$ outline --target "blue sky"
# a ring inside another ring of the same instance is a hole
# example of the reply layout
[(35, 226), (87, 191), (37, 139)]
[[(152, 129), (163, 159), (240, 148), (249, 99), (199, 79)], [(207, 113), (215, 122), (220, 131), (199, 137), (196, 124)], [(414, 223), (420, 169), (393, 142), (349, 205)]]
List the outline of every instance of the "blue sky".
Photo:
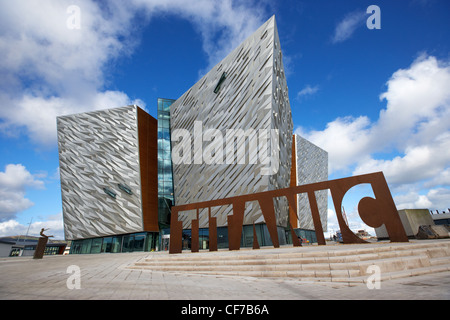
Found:
[[(205, 1), (166, 0), (98, 1), (89, 0), (21, 1), (0, 0), (0, 170), (0, 236), (25, 234), (31, 220), (30, 234), (37, 235), (41, 227), (49, 228), (57, 236), (63, 238), (56, 130), (56, 116), (138, 103), (156, 118), (156, 98), (178, 98), (212, 67), (275, 13), (282, 48), (295, 131), (329, 152), (329, 179), (382, 170), (385, 175), (398, 208), (426, 208), (443, 211), (450, 207), (450, 62), (450, 3), (446, 0), (374, 1)], [(365, 11), (371, 4), (380, 7), (380, 29), (369, 29), (365, 23), (372, 14)], [(351, 229), (363, 228), (354, 208), (357, 203), (345, 203)], [(329, 229), (337, 230), (332, 203), (329, 202)], [(79, 28), (74, 28), (74, 11), (67, 10), (72, 4), (79, 8)], [(355, 201), (365, 190), (350, 198)]]

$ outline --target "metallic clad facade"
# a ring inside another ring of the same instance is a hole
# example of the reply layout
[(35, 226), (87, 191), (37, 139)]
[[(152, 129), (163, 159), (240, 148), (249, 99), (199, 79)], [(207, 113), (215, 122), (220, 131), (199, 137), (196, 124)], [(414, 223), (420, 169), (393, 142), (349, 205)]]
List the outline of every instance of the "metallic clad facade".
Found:
[[(307, 140), (296, 134), (295, 135), (295, 146), (297, 185), (302, 185), (329, 180), (328, 179), (328, 153)], [(314, 230), (314, 226), (311, 213), (310, 206), (307, 193), (297, 195), (298, 203), (297, 202), (298, 221), (298, 228)], [(321, 190), (315, 192), (320, 217), (324, 233), (327, 229), (328, 190)]]
[[(198, 143), (191, 141), (193, 158), (192, 163), (173, 163), (175, 202), (179, 205), (289, 187), (291, 163), (291, 150), (293, 125), (279, 39), (274, 16), (253, 34), (227, 56), (176, 101), (171, 106), (172, 153), (176, 152), (173, 145), (178, 143), (174, 137), (175, 130), (183, 129), (191, 133), (193, 140), (198, 139), (195, 132), (197, 124), (201, 121), (201, 129), (204, 134), (209, 129), (219, 130), (223, 136), (223, 163), (205, 163), (204, 159), (200, 162), (195, 156), (199, 149), (205, 151), (211, 143), (204, 138)], [(245, 144), (245, 163), (239, 164), (236, 156), (234, 164), (226, 161), (226, 151), (229, 146), (226, 140), (226, 130), (240, 130), (244, 132), (277, 129), (279, 142), (269, 141), (265, 151), (263, 145), (257, 144), (258, 157), (264, 151), (277, 161), (274, 174), (264, 175), (262, 170), (270, 166), (260, 161), (251, 161), (250, 156), (254, 150), (250, 146), (250, 138), (242, 137), (236, 144)], [(288, 206), (287, 199), (283, 198), (273, 200), (277, 217), (277, 226), (288, 226)], [(264, 219), (258, 204), (253, 202), (247, 204), (243, 224), (263, 223)], [(232, 214), (231, 206), (212, 209), (211, 215), (217, 218), (217, 226), (227, 226), (227, 215)], [(184, 228), (190, 228), (190, 221), (196, 214), (179, 215)], [(207, 227), (208, 214), (205, 209), (200, 215), (200, 228)], [(226, 79), (218, 85), (226, 73)]]
[[(144, 230), (142, 204), (138, 132), (138, 106), (125, 107), (58, 117), (57, 119), (62, 201), (65, 236), (67, 240), (90, 238), (102, 236), (139, 232)], [(131, 189), (132, 195), (118, 187), (119, 183)], [(116, 194), (115, 199), (107, 194), (104, 187)]]

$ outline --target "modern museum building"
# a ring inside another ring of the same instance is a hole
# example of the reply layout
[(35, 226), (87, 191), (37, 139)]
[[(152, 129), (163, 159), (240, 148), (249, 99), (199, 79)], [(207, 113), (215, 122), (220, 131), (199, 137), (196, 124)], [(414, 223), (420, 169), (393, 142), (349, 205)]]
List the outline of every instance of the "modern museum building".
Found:
[[(300, 136), (293, 134), (293, 123), (280, 43), (274, 15), (205, 75), (178, 99), (157, 99), (157, 120), (138, 106), (134, 105), (57, 117), (57, 124), (63, 215), (65, 238), (72, 241), (70, 253), (90, 253), (165, 250), (169, 249), (171, 208), (175, 206), (285, 188), (292, 186), (328, 180), (328, 153)], [(307, 200), (299, 193), (295, 213), (289, 206), (286, 197), (274, 198), (277, 231), (280, 244), (292, 243), (291, 225), (299, 238), (315, 243), (315, 233)], [(242, 230), (241, 247), (251, 247), (255, 230), (260, 246), (272, 245), (258, 202), (246, 203)], [(223, 206), (215, 208), (209, 214), (217, 218), (217, 248), (228, 248), (227, 218), (233, 208)], [(208, 214), (198, 218), (200, 249), (209, 249)], [(316, 195), (323, 231), (327, 231), (327, 190), (322, 190)], [(183, 226), (183, 249), (190, 248), (192, 213), (179, 216)]]

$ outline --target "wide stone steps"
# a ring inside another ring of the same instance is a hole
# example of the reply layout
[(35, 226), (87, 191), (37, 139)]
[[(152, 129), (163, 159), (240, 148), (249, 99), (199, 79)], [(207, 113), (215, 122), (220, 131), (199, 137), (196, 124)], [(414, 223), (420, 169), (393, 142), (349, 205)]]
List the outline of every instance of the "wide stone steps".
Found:
[(367, 268), (373, 265), (377, 266), (380, 271), (381, 280), (424, 274), (435, 272), (450, 271), (450, 241), (441, 240), (399, 244), (376, 243), (361, 245), (343, 245), (314, 247), (284, 248), (267, 250), (263, 249), (251, 251), (246, 250), (234, 251), (187, 253), (174, 255), (162, 254), (152, 254), (144, 260), (135, 263), (127, 268), (153, 271), (230, 276), (271, 277), (296, 278), (300, 280), (311, 281), (325, 281), (364, 282), (374, 272)]

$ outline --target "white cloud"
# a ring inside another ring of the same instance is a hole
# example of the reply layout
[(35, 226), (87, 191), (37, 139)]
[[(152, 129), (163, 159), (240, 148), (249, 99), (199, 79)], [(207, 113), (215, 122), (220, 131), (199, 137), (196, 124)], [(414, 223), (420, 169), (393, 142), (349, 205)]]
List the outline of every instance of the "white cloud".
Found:
[(31, 225), (27, 224), (20, 224), (17, 220), (11, 219), (0, 223), (0, 237), (9, 236), (24, 235), (28, 232), (28, 236), (39, 236), (40, 231), (42, 228), (49, 229), (46, 233), (46, 235), (53, 235), (55, 239), (64, 239), (64, 229), (63, 225), (62, 214), (50, 216), (45, 220), (32, 222)]
[(2, 1), (2, 9), (0, 13), (0, 78), (7, 79), (0, 93), (0, 117), (3, 121), (2, 132), (17, 132), (17, 128), (26, 128), (26, 133), (34, 142), (44, 145), (53, 145), (56, 141), (56, 116), (64, 114), (80, 112), (96, 109), (126, 105), (134, 102), (124, 92), (103, 90), (105, 79), (104, 69), (107, 62), (130, 53), (134, 43), (132, 21), (132, 12), (125, 6), (119, 10), (115, 1), (109, 2), (107, 7), (101, 7), (98, 3), (88, 0), (77, 1), (81, 15), (81, 29), (67, 29), (66, 21), (70, 16), (66, 11), (73, 1), (57, 1), (43, 0), (38, 2), (20, 2)]
[(430, 180), (425, 183), (424, 182), (424, 187), (427, 188), (433, 187), (436, 186), (444, 186), (449, 187), (450, 185), (450, 168), (446, 168), (445, 170), (440, 173), (440, 174), (435, 176)]
[(396, 71), (387, 83), (387, 90), (380, 97), (387, 102), (387, 107), (381, 111), (378, 121), (371, 126), (370, 135), (371, 152), (381, 151), (393, 147), (398, 151), (399, 155), (391, 159), (372, 159), (359, 163), (354, 172), (356, 174), (383, 170), (390, 183), (397, 184), (414, 183), (418, 181), (427, 181), (427, 187), (435, 187), (431, 182), (441, 183), (444, 178), (440, 175), (449, 169), (450, 161), (450, 131), (448, 127), (448, 119), (450, 119), (450, 68), (449, 64), (438, 60), (434, 57), (428, 57), (423, 55), (415, 60), (409, 68)]
[(50, 145), (56, 143), (56, 118), (57, 116), (108, 108), (118, 107), (132, 104), (136, 104), (145, 109), (145, 104), (140, 100), (131, 100), (125, 93), (117, 91), (105, 91), (103, 92), (93, 92), (90, 94), (86, 94), (82, 97), (84, 104), (80, 104), (80, 101), (74, 97), (57, 97), (53, 96), (49, 97), (35, 96), (26, 94), (19, 99), (11, 100), (10, 103), (15, 106), (14, 111), (4, 109), (5, 113), (0, 114), (6, 123), (12, 126), (22, 126), (27, 128), (27, 132), (31, 140), (40, 145)]
[[(350, 116), (338, 118), (328, 124), (324, 130), (307, 132), (302, 128), (297, 128), (296, 132), (301, 134), (311, 141), (329, 152), (330, 166), (330, 172), (344, 169), (353, 170), (358, 174), (378, 169), (391, 170), (391, 177), (399, 176), (398, 182), (404, 181), (400, 177), (408, 178), (401, 172), (407, 172), (409, 167), (416, 171), (414, 175), (420, 179), (429, 178), (435, 178), (437, 174), (445, 170), (450, 162), (450, 133), (447, 122), (450, 116), (450, 68), (447, 63), (442, 62), (431, 56), (427, 57), (422, 56), (413, 62), (408, 69), (401, 69), (394, 73), (387, 83), (387, 91), (380, 95), (382, 101), (387, 101), (386, 108), (381, 110), (379, 119), (373, 123), (367, 116), (360, 116), (356, 118)], [(390, 152), (393, 147), (397, 151), (397, 155), (391, 159), (373, 159), (373, 154), (384, 152)], [(410, 179), (414, 180), (414, 176), (409, 175)]]
[(145, 101), (131, 99), (126, 93), (119, 91), (109, 91), (104, 87), (107, 80), (107, 64), (119, 58), (130, 55), (139, 42), (139, 30), (157, 14), (172, 14), (191, 21), (202, 37), (203, 49), (209, 59), (207, 69), (214, 65), (258, 27), (263, 21), (263, 7), (258, 3), (226, 1), (136, 0), (128, 2), (117, 1), (99, 2), (91, 0), (77, 0), (76, 4), (80, 9), (80, 29), (67, 29), (67, 21), (70, 17), (66, 9), (74, 3), (69, 0), (16, 1), (0, 0), (2, 8), (0, 13), (0, 129), (5, 135), (13, 136), (24, 132), (18, 128), (25, 128), (25, 133), (36, 143), (43, 145), (53, 145), (56, 141), (56, 116), (60, 115), (135, 104), (145, 108)]
[(20, 225), (20, 223), (15, 220), (8, 220), (4, 222), (0, 222), (0, 236), (4, 237), (5, 236), (9, 236), (16, 235), (24, 233), (23, 231), (25, 226)]
[(403, 148), (414, 146), (429, 142), (439, 135), (448, 133), (448, 121), (450, 114), (450, 67), (448, 62), (438, 61), (434, 56), (421, 55), (409, 68), (397, 70), (387, 82), (387, 91), (380, 95), (380, 100), (386, 100), (388, 106), (380, 112), (380, 117), (373, 129), (374, 140), (381, 141), (393, 141), (398, 147)]
[(315, 144), (328, 152), (329, 158), (329, 173), (339, 170), (345, 170), (363, 155), (367, 154), (368, 149), (370, 120), (366, 117), (362, 116), (355, 118), (349, 116), (342, 118), (338, 118), (332, 122), (328, 123), (326, 128), (322, 131), (314, 131), (306, 132), (301, 128), (296, 128), (295, 133), (303, 136)]
[[(338, 230), (340, 229), (334, 209), (328, 208), (327, 211), (327, 229), (326, 236), (332, 235), (333, 234)], [(330, 200), (329, 198), (329, 202), (330, 204)]]
[(450, 183), (450, 131), (448, 127), (448, 119), (450, 119), (450, 67), (448, 61), (441, 61), (432, 56), (422, 55), (407, 68), (396, 71), (387, 82), (387, 90), (380, 95), (381, 102), (386, 102), (386, 108), (382, 109), (378, 119), (373, 122), (366, 116), (338, 118), (328, 124), (324, 130), (309, 132), (302, 128), (296, 128), (297, 132), (329, 153), (329, 168), (330, 174), (338, 172), (351, 172), (355, 175), (379, 171), (383, 171), (390, 186), (395, 192), (395, 198), (398, 206), (418, 208), (423, 207), (447, 208), (449, 199), (441, 195), (448, 195)]
[(449, 201), (450, 197), (450, 190), (446, 188), (437, 188), (428, 190), (424, 195), (415, 190), (402, 194), (395, 196), (394, 199), (398, 209), (408, 209), (412, 208), (421, 209), (439, 210), (439, 212), (446, 210), (450, 207)]
[(33, 205), (33, 202), (26, 198), (25, 197), (26, 188), (35, 188), (40, 189), (44, 188), (44, 183), (40, 180), (36, 179), (22, 164), (8, 164), (5, 168), (5, 172), (0, 172), (0, 221), (6, 220), (12, 218), (19, 212), (27, 209)]
[[(83, 0), (77, 1), (81, 15), (81, 29), (74, 30), (67, 28), (66, 22), (70, 15), (65, 11), (74, 1), (60, 1), (42, 0), (38, 2), (21, 2), (2, 1), (0, 46), (3, 58), (0, 64), (8, 73), (19, 72), (21, 76), (29, 76), (31, 80), (41, 80), (50, 86), (45, 93), (52, 95), (51, 91), (62, 92), (70, 91), (74, 88), (88, 88), (94, 84), (98, 86), (103, 84), (103, 73), (102, 68), (105, 62), (128, 52), (127, 45), (132, 44), (132, 37), (128, 37), (132, 28), (131, 19), (133, 12), (127, 11), (125, 6), (119, 10), (115, 1), (111, 1), (107, 7), (89, 0)], [(124, 38), (119, 42), (118, 37)]]
[(317, 86), (311, 86), (308, 84), (301, 90), (297, 93), (297, 99), (301, 99), (303, 96), (307, 96), (315, 94), (319, 89), (319, 87)]
[(404, 156), (397, 156), (392, 159), (387, 160), (377, 159), (370, 159), (365, 162), (358, 165), (354, 171), (354, 174), (361, 174), (370, 172), (383, 171), (388, 178), (388, 183), (395, 184), (414, 183), (418, 181), (431, 179), (438, 182), (441, 174), (449, 164), (450, 159), (450, 155), (446, 154), (450, 151), (450, 136), (445, 137), (447, 138), (437, 141), (430, 141), (430, 145), (421, 145), (406, 149)]
[(140, 9), (144, 9), (148, 16), (152, 16), (160, 13), (167, 14), (173, 14), (191, 21), (196, 29), (202, 37), (203, 50), (208, 58), (208, 64), (203, 72), (208, 71), (256, 30), (261, 26), (267, 16), (265, 16), (264, 2), (221, 0), (217, 1), (203, 0), (192, 1), (178, 0), (133, 0), (133, 4)]
[(338, 23), (335, 29), (334, 34), (332, 38), (332, 43), (337, 43), (342, 42), (350, 38), (356, 30), (359, 27), (364, 25), (363, 21), (364, 21), (366, 17), (366, 13), (363, 11), (359, 12), (358, 10), (357, 12), (353, 12), (345, 16), (343, 20)]
[(58, 166), (50, 177), (50, 179), (55, 180), (60, 180), (60, 167)]

